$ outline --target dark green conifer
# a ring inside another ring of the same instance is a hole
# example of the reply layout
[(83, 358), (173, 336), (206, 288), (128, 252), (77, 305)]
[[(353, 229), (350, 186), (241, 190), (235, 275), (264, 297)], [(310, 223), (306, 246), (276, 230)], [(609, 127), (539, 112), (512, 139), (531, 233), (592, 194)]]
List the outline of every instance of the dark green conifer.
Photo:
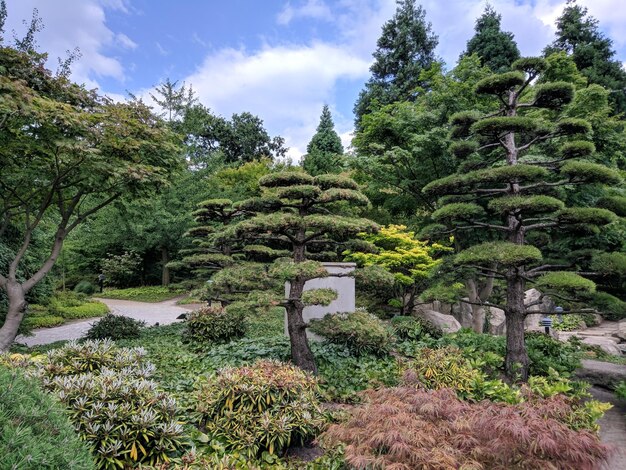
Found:
[(344, 150), (339, 136), (334, 129), (334, 125), (328, 105), (324, 105), (317, 130), (307, 147), (307, 155), (304, 156), (303, 163), (303, 168), (310, 174), (314, 176), (329, 173), (339, 173), (342, 169), (342, 163), (341, 158), (343, 154)]

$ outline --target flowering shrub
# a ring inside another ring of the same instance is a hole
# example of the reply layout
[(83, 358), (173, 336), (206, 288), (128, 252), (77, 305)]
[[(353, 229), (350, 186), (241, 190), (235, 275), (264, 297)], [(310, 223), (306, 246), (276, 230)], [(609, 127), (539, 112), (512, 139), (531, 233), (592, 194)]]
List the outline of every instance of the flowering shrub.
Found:
[(589, 431), (574, 431), (561, 422), (562, 417), (570, 413), (570, 406), (562, 396), (512, 405), (485, 401), (474, 403), (463, 402), (449, 389), (428, 391), (411, 387), (398, 387), (365, 392), (367, 404), (353, 410), (348, 422), (332, 425), (319, 439), (327, 446), (344, 445), (346, 463), (354, 469), (384, 468), (433, 470), (447, 468), (534, 469), (545, 468), (579, 470), (597, 468), (609, 455), (609, 448), (601, 443), (596, 435)]
[(187, 342), (191, 342), (199, 344), (206, 343), (216, 343), (227, 342), (233, 339), (242, 337), (246, 331), (246, 327), (244, 315), (240, 310), (232, 309), (226, 309), (219, 307), (207, 306), (192, 312), (188, 315), (186, 323), (186, 328), (183, 334), (183, 340)]
[(71, 343), (64, 347), (49, 352), (46, 359), (35, 364), (39, 367), (34, 374), (40, 377), (45, 388), (55, 393), (68, 410), (72, 421), (82, 438), (89, 443), (99, 468), (108, 469), (131, 467), (139, 463), (153, 465), (169, 461), (171, 456), (179, 453), (185, 445), (182, 426), (176, 420), (176, 402), (166, 394), (158, 390), (156, 384), (149, 379), (155, 368), (146, 361), (144, 351), (139, 348), (132, 349), (116, 348), (111, 341), (87, 341), (81, 344)]
[(202, 415), (202, 423), (210, 437), (221, 442), (228, 449), (238, 450), (250, 457), (255, 457), (265, 450), (270, 454), (280, 453), (293, 443), (302, 442), (313, 437), (324, 423), (322, 412), (318, 398), (318, 388), (315, 379), (294, 366), (270, 360), (260, 360), (252, 366), (246, 367), (222, 369), (215, 375), (200, 383), (197, 395), (197, 411)]

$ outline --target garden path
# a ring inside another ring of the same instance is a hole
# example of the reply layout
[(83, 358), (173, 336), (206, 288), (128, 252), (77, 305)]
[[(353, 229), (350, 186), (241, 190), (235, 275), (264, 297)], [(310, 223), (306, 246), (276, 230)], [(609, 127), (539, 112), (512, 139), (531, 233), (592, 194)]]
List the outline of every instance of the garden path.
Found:
[[(179, 315), (197, 307), (196, 305), (188, 305), (182, 306), (176, 305), (178, 298), (174, 298), (163, 302), (151, 303), (113, 299), (97, 299), (107, 305), (113, 314), (126, 316), (143, 321), (150, 326), (158, 323), (162, 325), (176, 322)], [(83, 336), (91, 326), (99, 318), (93, 318), (71, 322), (54, 328), (44, 328), (33, 330), (33, 336), (17, 336), (16, 342), (32, 346), (52, 343), (57, 341), (77, 339)]]
[(600, 470), (615, 470), (626, 469), (626, 401), (617, 399), (614, 394), (604, 389), (595, 386), (591, 390), (592, 395), (598, 400), (611, 403), (614, 406), (599, 420), (600, 428), (600, 436), (603, 443), (610, 444), (616, 447), (617, 451), (607, 463)]

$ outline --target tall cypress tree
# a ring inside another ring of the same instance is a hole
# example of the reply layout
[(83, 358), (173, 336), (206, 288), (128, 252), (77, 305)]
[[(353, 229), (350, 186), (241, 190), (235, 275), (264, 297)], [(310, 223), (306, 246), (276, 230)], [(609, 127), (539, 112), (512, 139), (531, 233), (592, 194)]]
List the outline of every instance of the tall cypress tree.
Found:
[(501, 15), (496, 12), (490, 5), (487, 5), (484, 12), (476, 21), (474, 36), (468, 41), (466, 50), (463, 55), (477, 54), (481, 61), (481, 65), (487, 66), (494, 72), (501, 72), (509, 69), (512, 63), (520, 57), (520, 53), (512, 33), (501, 30)]
[(605, 36), (599, 29), (598, 20), (588, 15), (587, 8), (577, 5), (574, 0), (568, 0), (567, 4), (561, 15), (557, 20), (556, 40), (543, 52), (547, 55), (557, 51), (564, 51), (572, 56), (578, 69), (588, 80), (590, 84), (600, 84), (611, 91), (611, 100), (615, 108), (615, 113), (626, 113), (626, 72), (619, 61), (615, 59), (612, 40)]
[(373, 55), (375, 61), (370, 68), (372, 76), (361, 92), (354, 108), (356, 126), (358, 127), (362, 116), (386, 104), (410, 99), (416, 87), (420, 85), (420, 73), (423, 69), (427, 69), (436, 61), (435, 50), (438, 43), (438, 38), (432, 31), (431, 24), (425, 21), (425, 10), (413, 0), (397, 0), (397, 7), (394, 17), (383, 25), (382, 34), (377, 43), (377, 48)]
[(341, 156), (344, 151), (339, 135), (335, 131), (331, 114), (328, 105), (324, 105), (317, 130), (307, 147), (307, 155), (304, 157), (303, 164), (304, 169), (310, 174), (314, 176), (327, 173), (338, 173), (341, 169)]

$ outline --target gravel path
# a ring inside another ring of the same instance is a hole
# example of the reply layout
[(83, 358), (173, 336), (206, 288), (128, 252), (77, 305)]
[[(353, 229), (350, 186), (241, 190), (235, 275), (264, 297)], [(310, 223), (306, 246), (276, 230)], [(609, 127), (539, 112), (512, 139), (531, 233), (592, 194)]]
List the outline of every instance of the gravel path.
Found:
[[(122, 315), (146, 322), (150, 326), (158, 323), (162, 325), (176, 322), (178, 316), (196, 307), (192, 305), (180, 306), (176, 305), (177, 299), (173, 299), (157, 303), (151, 303), (112, 299), (97, 299), (107, 305), (113, 314)], [(57, 341), (77, 339), (83, 336), (89, 328), (98, 318), (79, 320), (56, 327), (33, 330), (33, 336), (17, 336), (16, 342), (32, 346), (52, 343)]]

